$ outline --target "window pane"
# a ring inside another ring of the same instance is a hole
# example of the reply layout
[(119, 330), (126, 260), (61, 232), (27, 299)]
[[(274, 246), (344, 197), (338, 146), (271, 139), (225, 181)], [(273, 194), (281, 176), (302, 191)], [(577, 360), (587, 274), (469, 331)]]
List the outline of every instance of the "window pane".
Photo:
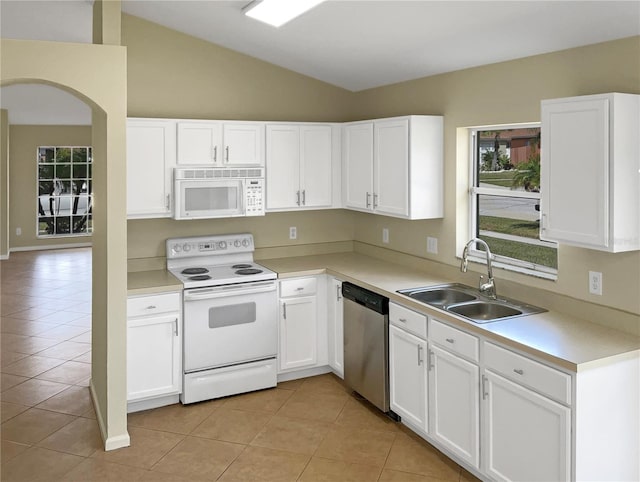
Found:
[(39, 177), (39, 179), (50, 180), (54, 179), (54, 165), (40, 165), (38, 169)]
[(89, 163), (93, 162), (92, 152), (92, 148), (90, 146), (88, 149), (88, 161)]
[(55, 233), (54, 226), (54, 218), (50, 217), (39, 218), (38, 227), (38, 236), (45, 236), (52, 235)]
[(69, 148), (57, 148), (56, 151), (56, 163), (67, 163), (71, 162), (71, 149)]
[(61, 217), (55, 217), (56, 225), (56, 234), (70, 234), (71, 230), (71, 218), (67, 216)]
[(61, 179), (70, 179), (71, 177), (71, 165), (69, 164), (57, 164), (56, 167), (56, 178)]
[(87, 165), (86, 163), (84, 164), (74, 164), (73, 167), (73, 177), (77, 179), (78, 178), (86, 178), (87, 176)]
[(55, 159), (55, 149), (51, 147), (40, 147), (38, 150), (38, 163), (53, 163)]
[(73, 216), (73, 224), (72, 229), (73, 233), (78, 234), (83, 234), (87, 232), (88, 226), (88, 220), (86, 216)]
[(39, 194), (40, 196), (47, 195), (51, 194), (53, 191), (53, 181), (40, 181), (38, 186), (39, 188)]
[(87, 148), (83, 148), (75, 147), (73, 149), (73, 154), (72, 158), (74, 163), (86, 163), (87, 161)]

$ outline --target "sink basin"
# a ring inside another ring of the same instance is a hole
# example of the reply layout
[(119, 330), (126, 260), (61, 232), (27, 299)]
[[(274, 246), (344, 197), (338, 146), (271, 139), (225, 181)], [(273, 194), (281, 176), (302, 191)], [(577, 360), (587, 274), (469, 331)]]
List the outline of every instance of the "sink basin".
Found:
[(463, 303), (448, 307), (447, 311), (467, 317), (478, 323), (482, 323), (508, 317), (522, 315), (523, 311), (509, 305), (500, 302), (482, 301), (473, 301), (475, 302)]
[(547, 310), (503, 297), (496, 300), (485, 296), (478, 290), (472, 287), (455, 283), (447, 284), (400, 290), (398, 292), (420, 302), (463, 317), (475, 323), (486, 323), (503, 319), (543, 312)]

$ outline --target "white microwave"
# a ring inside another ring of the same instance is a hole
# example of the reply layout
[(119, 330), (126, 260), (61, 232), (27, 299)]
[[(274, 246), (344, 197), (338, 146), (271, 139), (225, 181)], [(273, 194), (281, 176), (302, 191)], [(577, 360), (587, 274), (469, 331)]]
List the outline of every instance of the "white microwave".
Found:
[(174, 173), (174, 219), (182, 220), (187, 219), (199, 219), (246, 216), (264, 216), (264, 168), (231, 169), (227, 168), (175, 168)]

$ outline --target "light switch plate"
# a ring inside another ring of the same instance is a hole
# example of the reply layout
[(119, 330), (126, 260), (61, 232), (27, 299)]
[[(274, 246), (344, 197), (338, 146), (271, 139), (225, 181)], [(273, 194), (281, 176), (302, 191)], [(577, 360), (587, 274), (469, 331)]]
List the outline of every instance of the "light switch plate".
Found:
[(427, 237), (427, 251), (428, 253), (437, 254), (438, 252), (438, 238), (432, 237)]
[(297, 227), (290, 227), (289, 230), (289, 239), (293, 240), (297, 239)]
[(383, 228), (382, 233), (382, 242), (386, 244), (390, 243), (389, 242), (389, 229), (387, 228)]

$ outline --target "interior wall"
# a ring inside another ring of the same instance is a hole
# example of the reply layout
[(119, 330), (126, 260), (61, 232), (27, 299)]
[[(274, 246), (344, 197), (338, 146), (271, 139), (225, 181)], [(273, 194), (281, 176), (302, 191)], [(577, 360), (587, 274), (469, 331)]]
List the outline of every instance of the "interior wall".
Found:
[[(122, 15), (122, 44), (127, 47), (128, 61), (128, 116), (133, 117), (149, 117), (297, 121), (340, 121), (348, 118), (352, 111), (353, 93), (248, 56), (192, 37), (133, 16)], [(165, 256), (164, 240), (170, 237), (236, 232), (250, 232), (254, 234), (257, 248), (296, 246), (325, 242), (338, 242), (352, 239), (351, 213), (339, 210), (298, 213), (271, 213), (264, 217), (193, 221), (177, 221), (169, 219), (149, 220), (128, 220), (128, 256), (130, 261)], [(288, 240), (289, 226), (298, 227), (298, 240)]]
[[(9, 162), (11, 174), (9, 182), (11, 218), (9, 224), (10, 248), (41, 248), (45, 246), (91, 243), (91, 236), (76, 236), (52, 238), (37, 238), (37, 197), (38, 193), (37, 178), (37, 147), (42, 146), (91, 146), (91, 126), (12, 125), (9, 130), (10, 134)], [(17, 235), (16, 231), (19, 226), (23, 234)]]
[(9, 171), (8, 159), (9, 153), (9, 135), (8, 112), (6, 109), (0, 109), (0, 203), (0, 259), (7, 259), (9, 252)]
[[(445, 215), (443, 219), (424, 221), (408, 221), (360, 213), (354, 214), (355, 240), (452, 265), (458, 267), (462, 244), (467, 241), (468, 163), (466, 129), (462, 130), (462, 140), (458, 135), (461, 127), (540, 121), (540, 100), (545, 99), (610, 92), (624, 92), (640, 94), (640, 36), (439, 75), (355, 93), (356, 103), (354, 118), (365, 119), (410, 114), (432, 114), (444, 116), (444, 149)], [(544, 280), (499, 269), (494, 271), (500, 291), (500, 280), (509, 280), (598, 304), (640, 314), (640, 251), (614, 254), (560, 245), (558, 252), (558, 281)], [(603, 296), (588, 294), (588, 270), (603, 272)], [(426, 252), (426, 236), (438, 237), (438, 254), (434, 256)], [(390, 244), (382, 245), (382, 230), (386, 226), (390, 231)], [(478, 272), (487, 271), (483, 266), (471, 264), (470, 268)]]

